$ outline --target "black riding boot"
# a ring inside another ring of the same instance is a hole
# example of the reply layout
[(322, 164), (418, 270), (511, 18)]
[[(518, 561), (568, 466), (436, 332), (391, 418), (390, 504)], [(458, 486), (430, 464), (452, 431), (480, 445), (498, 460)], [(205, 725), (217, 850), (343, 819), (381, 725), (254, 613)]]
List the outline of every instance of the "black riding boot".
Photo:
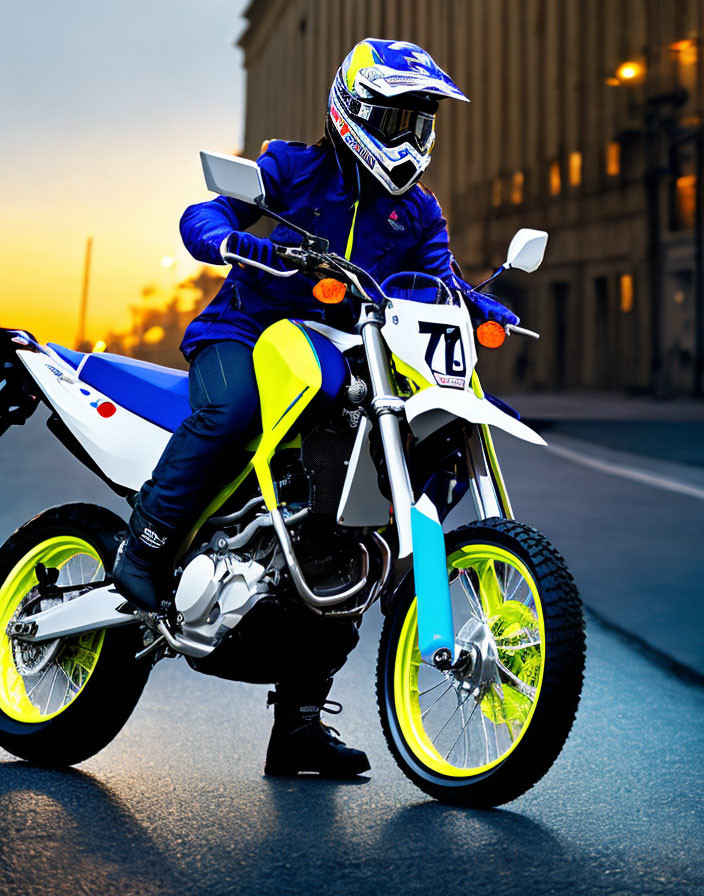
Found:
[(319, 688), (284, 689), (278, 684), (276, 692), (270, 692), (268, 702), (275, 705), (275, 718), (266, 757), (265, 774), (271, 776), (289, 776), (304, 772), (317, 772), (322, 776), (334, 778), (351, 778), (370, 769), (368, 758), (364, 752), (347, 747), (336, 735), (337, 731), (321, 721), (320, 714), (327, 702), (339, 708), (326, 710), (339, 713), (342, 707), (333, 701), (325, 701), (333, 680), (328, 678)]
[(172, 574), (171, 564), (175, 548), (175, 540), (173, 528), (149, 519), (137, 504), (129, 521), (130, 535), (119, 547), (113, 571), (113, 579), (120, 593), (139, 608), (148, 612), (160, 611), (162, 600), (170, 599), (171, 595), (168, 585)]

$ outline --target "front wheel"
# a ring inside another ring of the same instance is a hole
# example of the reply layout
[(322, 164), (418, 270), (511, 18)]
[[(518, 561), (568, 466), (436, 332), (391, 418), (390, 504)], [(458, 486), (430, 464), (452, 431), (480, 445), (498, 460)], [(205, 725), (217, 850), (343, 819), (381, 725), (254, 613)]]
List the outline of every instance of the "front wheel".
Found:
[[(101, 582), (113, 564), (123, 522), (115, 514), (94, 505), (72, 504), (46, 510), (16, 531), (0, 549), (0, 747), (18, 757), (39, 765), (57, 767), (78, 763), (100, 751), (119, 732), (138, 701), (150, 671), (150, 661), (135, 661), (135, 655), (142, 645), (137, 625), (87, 632), (36, 644), (7, 637), (8, 624), (74, 596), (70, 588)], [(40, 563), (49, 571), (62, 591), (55, 596), (38, 588), (37, 569)]]
[(538, 531), (512, 520), (493, 518), (465, 526), (446, 535), (447, 562), (455, 632), (455, 656), (452, 670), (444, 672), (422, 661), (417, 644), (417, 611), (412, 576), (408, 576), (386, 618), (382, 631), (377, 670), (377, 696), (383, 729), (392, 754), (405, 774), (423, 791), (444, 802), (475, 807), (489, 807), (509, 802), (527, 791), (547, 772), (565, 743), (575, 717), (581, 693), (585, 653), (584, 622), (580, 595), (562, 557)]

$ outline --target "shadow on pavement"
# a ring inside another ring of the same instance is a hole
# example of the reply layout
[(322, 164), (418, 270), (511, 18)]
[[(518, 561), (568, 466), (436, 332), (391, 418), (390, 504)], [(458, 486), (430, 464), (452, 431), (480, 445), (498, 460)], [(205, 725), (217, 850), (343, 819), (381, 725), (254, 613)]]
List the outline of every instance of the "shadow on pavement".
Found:
[(36, 768), (22, 762), (2, 763), (0, 774), (0, 846), (3, 896), (25, 896), (32, 893), (123, 893), (132, 896), (156, 896), (178, 893), (179, 886), (166, 858), (120, 800), (104, 785), (88, 774), (76, 770), (58, 771)]
[(234, 881), (241, 892), (338, 894), (352, 892), (358, 895), (385, 892), (467, 892), (487, 885), (492, 893), (502, 893), (504, 884), (514, 892), (517, 869), (526, 880), (540, 881), (546, 863), (559, 870), (559, 880), (564, 883), (564, 868), (577, 861), (565, 855), (561, 843), (548, 828), (523, 815), (505, 810), (475, 811), (428, 802), (380, 812), (376, 801), (380, 795), (372, 788), (364, 792), (363, 804), (354, 804), (347, 798), (355, 786), (366, 782), (311, 780), (267, 779), (265, 810), (256, 831), (256, 860), (242, 863), (236, 878), (222, 879), (212, 892), (230, 892)]
[[(467, 809), (429, 801), (411, 805), (396, 812), (384, 827), (383, 841), (388, 844), (403, 844), (403, 853), (396, 858), (407, 862), (412, 858), (415, 863), (415, 884), (431, 887), (442, 878), (443, 886), (455, 890), (460, 887), (487, 888), (493, 893), (504, 891), (501, 884), (515, 883), (517, 870), (524, 880), (544, 881), (547, 868), (560, 868), (560, 880), (569, 879), (566, 866), (574, 860), (549, 828), (527, 816), (504, 808), (483, 810)], [(428, 857), (424, 863), (415, 862), (420, 854)]]

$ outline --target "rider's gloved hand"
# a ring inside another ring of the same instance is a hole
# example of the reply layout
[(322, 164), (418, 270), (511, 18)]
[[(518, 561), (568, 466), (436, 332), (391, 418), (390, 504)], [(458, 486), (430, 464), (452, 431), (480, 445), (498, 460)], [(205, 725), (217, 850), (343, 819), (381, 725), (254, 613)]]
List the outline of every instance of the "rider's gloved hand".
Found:
[(269, 238), (259, 238), (246, 231), (240, 232), (236, 231), (231, 233), (220, 249), (224, 258), (225, 253), (231, 253), (278, 270), (284, 270), (285, 266), (282, 260), (277, 256), (275, 244)]
[(504, 327), (508, 325), (518, 325), (520, 321), (519, 317), (495, 299), (471, 289), (468, 285), (463, 283), (460, 287), (468, 303), (471, 318), (475, 328), (486, 321), (496, 321)]

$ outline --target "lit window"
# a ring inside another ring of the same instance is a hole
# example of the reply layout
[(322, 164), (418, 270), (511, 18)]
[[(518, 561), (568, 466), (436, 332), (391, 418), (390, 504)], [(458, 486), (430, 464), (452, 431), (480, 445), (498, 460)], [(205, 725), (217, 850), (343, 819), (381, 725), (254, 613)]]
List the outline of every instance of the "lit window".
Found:
[(677, 225), (677, 229), (686, 229), (690, 230), (694, 228), (696, 212), (696, 175), (692, 174), (686, 174), (677, 178), (675, 182), (675, 220)]
[(634, 294), (633, 277), (629, 274), (620, 275), (619, 281), (620, 303), (620, 308), (623, 313), (628, 313), (632, 311), (634, 302)]
[(685, 65), (696, 65), (697, 59), (697, 43), (695, 39), (678, 40), (669, 46), (673, 52), (679, 59), (680, 64)]
[(619, 142), (613, 141), (607, 144), (606, 155), (606, 169), (608, 177), (615, 177), (620, 174), (621, 164), (621, 146)]
[(670, 45), (673, 60), (676, 66), (678, 83), (692, 95), (696, 96), (698, 84), (698, 68), (697, 61), (698, 55), (697, 41), (693, 39), (678, 40)]
[(574, 187), (580, 185), (582, 180), (582, 154), (578, 151), (574, 151), (569, 154), (569, 184)]
[(511, 202), (515, 205), (521, 204), (523, 202), (524, 190), (524, 173), (521, 171), (515, 171), (512, 176), (511, 191)]
[(549, 173), (549, 183), (550, 195), (555, 196), (560, 194), (562, 185), (561, 182), (561, 175), (560, 164), (558, 161), (554, 161), (550, 164)]
[(502, 203), (502, 185), (501, 178), (496, 178), (492, 181), (491, 188), (491, 203), (493, 207), (499, 207)]

